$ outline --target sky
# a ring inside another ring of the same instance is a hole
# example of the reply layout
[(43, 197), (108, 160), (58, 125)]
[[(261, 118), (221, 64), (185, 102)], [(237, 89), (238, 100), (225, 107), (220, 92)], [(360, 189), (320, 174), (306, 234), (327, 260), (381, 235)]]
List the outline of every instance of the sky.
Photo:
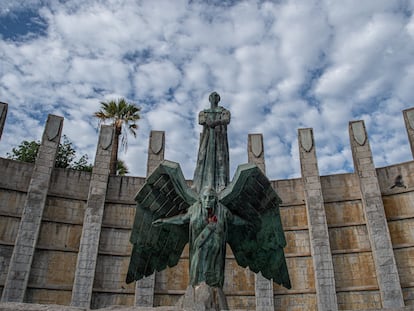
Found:
[(349, 141), (348, 122), (361, 119), (365, 121), (376, 168), (413, 160), (401, 111), (414, 106), (414, 0), (282, 0), (278, 1), (182, 0), (32, 0), (12, 1), (0, 0), (0, 101), (9, 104), (8, 115), (0, 145), (0, 156), (4, 157), (23, 140), (40, 140), (48, 113), (65, 117), (63, 132), (74, 144), (78, 155), (87, 154), (93, 161), (98, 138), (98, 122), (92, 114), (100, 108), (100, 102), (122, 98), (142, 108), (136, 140), (129, 135), (127, 152), (120, 152), (120, 158), (124, 160), (133, 176), (145, 176), (149, 133), (152, 129), (166, 131), (165, 159), (180, 163), (186, 178), (191, 179), (195, 168), (199, 136), (202, 128), (198, 123), (198, 112), (209, 107), (208, 95), (215, 90), (221, 97), (220, 105), (231, 111), (231, 122), (228, 129), (230, 155), (231, 177), (237, 165), (247, 162), (247, 134), (263, 133), (267, 176), (271, 179), (300, 178), (300, 168), (297, 133), (299, 128), (313, 128), (320, 175), (328, 175), (354, 171)]

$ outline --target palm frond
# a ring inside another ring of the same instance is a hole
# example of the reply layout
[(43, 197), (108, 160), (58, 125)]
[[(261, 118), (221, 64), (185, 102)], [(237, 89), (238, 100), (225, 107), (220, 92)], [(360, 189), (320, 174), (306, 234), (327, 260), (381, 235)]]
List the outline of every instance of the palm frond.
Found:
[(128, 103), (124, 98), (120, 98), (117, 100), (111, 100), (107, 102), (101, 102), (100, 110), (94, 113), (94, 116), (98, 118), (100, 123), (108, 121), (115, 126), (116, 129), (119, 129), (121, 138), (121, 148), (126, 152), (128, 140), (127, 137), (127, 131), (135, 137), (136, 137), (136, 130), (138, 129), (138, 125), (136, 123), (140, 118), (140, 114), (141, 108), (132, 103)]

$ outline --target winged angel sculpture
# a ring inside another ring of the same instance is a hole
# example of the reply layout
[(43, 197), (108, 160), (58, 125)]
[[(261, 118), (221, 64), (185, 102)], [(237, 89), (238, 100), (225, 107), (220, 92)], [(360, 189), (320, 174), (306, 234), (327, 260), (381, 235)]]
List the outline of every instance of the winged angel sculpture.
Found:
[(217, 105), (220, 99), (219, 95), (215, 92), (210, 95), (211, 108), (200, 112), (199, 121), (203, 127), (197, 165), (191, 189), (187, 184), (178, 163), (167, 161), (163, 161), (149, 177), (136, 196), (137, 206), (134, 223), (130, 240), (133, 246), (127, 277), (127, 283), (140, 279), (153, 273), (176, 265), (186, 244), (189, 243), (190, 257), (190, 285), (195, 286), (204, 283), (211, 287), (223, 288), (226, 243), (230, 245), (238, 264), (264, 276), (287, 288), (291, 287), (283, 249), (286, 244), (279, 211), (280, 199), (267, 178), (255, 164), (244, 164), (239, 166), (231, 183), (229, 183), (227, 125), (230, 121), (230, 113), (225, 109)]

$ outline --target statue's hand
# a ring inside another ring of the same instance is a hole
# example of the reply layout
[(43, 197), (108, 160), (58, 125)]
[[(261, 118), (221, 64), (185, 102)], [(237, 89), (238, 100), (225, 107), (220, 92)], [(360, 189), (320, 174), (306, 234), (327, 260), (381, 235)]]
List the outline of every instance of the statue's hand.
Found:
[(206, 121), (206, 125), (211, 128), (215, 128), (217, 126), (221, 124), (219, 120), (213, 120), (209, 118), (207, 118)]
[(153, 227), (154, 226), (159, 226), (163, 224), (164, 223), (163, 219), (158, 219), (152, 222)]

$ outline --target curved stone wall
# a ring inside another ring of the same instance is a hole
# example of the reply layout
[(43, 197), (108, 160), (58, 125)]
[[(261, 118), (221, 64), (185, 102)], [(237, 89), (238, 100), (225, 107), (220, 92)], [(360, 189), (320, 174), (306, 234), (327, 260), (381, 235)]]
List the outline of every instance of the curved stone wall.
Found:
[[(54, 169), (26, 294), (26, 302), (70, 305), (71, 295), (88, 189), (90, 181), (90, 173), (61, 169)], [(381, 308), (381, 301), (357, 178), (355, 174), (342, 174), (321, 177), (330, 242), (333, 259), (339, 310), (359, 310)], [(99, 251), (92, 297), (92, 308), (114, 305), (134, 305), (135, 287), (124, 283), (131, 249), (129, 238), (135, 211), (134, 195), (146, 179), (137, 177), (111, 177), (109, 181), (99, 245)], [(275, 310), (316, 310), (316, 295), (303, 187), (301, 179), (273, 181), (273, 186), (282, 198), (281, 215), (288, 244), (285, 250), (292, 283), (291, 291), (274, 285)], [(406, 306), (414, 304), (414, 186), (414, 161), (377, 169), (377, 172)], [(9, 262), (18, 228), (33, 165), (0, 158), (0, 170), (9, 177), (0, 180), (0, 244), (1, 262), (0, 289), (4, 286)], [(238, 266), (228, 249), (224, 289), (232, 309), (255, 309), (254, 274)], [(178, 266), (156, 274), (154, 303), (159, 306), (174, 304), (185, 291), (188, 281), (188, 250), (187, 247)], [(390, 189), (395, 175), (403, 175), (407, 188)]]
[[(273, 310), (317, 310), (321, 300), (320, 289), (323, 283), (318, 279), (314, 262), (316, 241), (311, 241), (309, 211), (313, 203), (309, 201), (309, 182), (320, 184), (321, 198), (329, 241), (325, 241), (329, 247), (333, 269), (325, 274), (334, 278), (337, 310), (360, 310), (385, 308), (380, 285), (388, 280), (381, 279), (372, 240), (376, 235), (367, 219), (367, 200), (361, 185), (361, 173), (342, 174), (271, 181), (273, 186), (283, 201), (280, 209), (287, 242), (285, 252), (292, 285), (291, 291), (273, 283)], [(98, 234), (99, 240), (96, 259), (83, 269), (93, 272), (93, 282), (89, 298), (91, 308), (98, 308), (114, 305), (128, 305), (147, 303), (147, 297), (141, 293), (149, 293), (153, 306), (174, 305), (184, 293), (188, 283), (188, 249), (187, 246), (178, 265), (156, 273), (151, 282), (126, 285), (125, 280), (131, 249), (129, 238), (135, 212), (134, 196), (145, 181), (145, 177), (129, 177), (109, 176), (105, 192), (102, 218)], [(79, 262), (80, 244), (85, 233), (85, 220), (96, 172), (90, 173), (64, 169), (52, 169), (45, 204), (24, 297), (24, 302), (69, 305), (74, 303), (73, 289)], [(390, 239), (398, 273), (403, 302), (407, 306), (414, 306), (414, 161), (376, 169), (373, 177), (377, 180)], [(0, 158), (0, 258), (0, 295), (4, 292), (11, 262), (15, 243), (23, 213), (27, 212), (27, 198), (35, 165)], [(231, 309), (257, 309), (257, 299), (258, 293), (254, 273), (238, 266), (230, 249), (227, 249), (224, 290)], [(148, 171), (152, 170), (163, 158), (163, 154), (149, 155)], [(392, 187), (398, 174), (403, 179), (405, 187)]]

